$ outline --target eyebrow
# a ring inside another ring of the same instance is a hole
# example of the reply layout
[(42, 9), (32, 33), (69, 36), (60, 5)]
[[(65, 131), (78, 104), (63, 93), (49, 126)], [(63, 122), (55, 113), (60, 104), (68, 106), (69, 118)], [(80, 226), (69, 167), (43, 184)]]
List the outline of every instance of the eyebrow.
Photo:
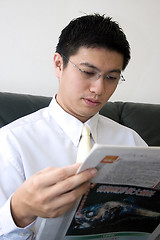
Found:
[[(100, 69), (93, 65), (87, 62), (83, 62), (85, 63), (80, 63), (81, 66), (84, 66), (89, 67), (99, 72), (101, 72)], [(121, 70), (119, 69), (115, 69), (108, 71), (107, 74), (109, 73), (113, 73), (118, 72), (116, 73), (121, 73)]]
[(81, 66), (84, 66), (92, 68), (98, 71), (100, 70), (95, 66), (87, 62), (83, 62), (85, 63), (80, 63)]

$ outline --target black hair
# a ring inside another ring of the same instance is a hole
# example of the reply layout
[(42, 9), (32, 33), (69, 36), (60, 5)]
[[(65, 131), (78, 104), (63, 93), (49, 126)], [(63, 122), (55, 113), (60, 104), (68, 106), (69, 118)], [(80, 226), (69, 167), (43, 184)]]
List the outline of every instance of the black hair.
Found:
[[(130, 47), (125, 35), (122, 29), (117, 22), (113, 21), (111, 17), (105, 17), (105, 15), (95, 14), (91, 15), (87, 15), (74, 19), (63, 29), (59, 38), (59, 41), (56, 48), (56, 52), (64, 55), (68, 58), (71, 56), (76, 54), (80, 47), (94, 48), (98, 47), (102, 47), (107, 49), (116, 51), (121, 54), (122, 54), (124, 59), (123, 64), (123, 71), (128, 63), (130, 59)], [(63, 57), (64, 67), (67, 63), (67, 60)]]

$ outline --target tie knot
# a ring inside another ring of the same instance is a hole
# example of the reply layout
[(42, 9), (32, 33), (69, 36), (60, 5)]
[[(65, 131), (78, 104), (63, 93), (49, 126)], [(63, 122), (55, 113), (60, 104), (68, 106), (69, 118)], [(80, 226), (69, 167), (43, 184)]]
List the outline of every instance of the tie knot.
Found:
[(90, 130), (87, 125), (84, 124), (82, 132), (82, 136), (84, 137), (85, 136), (90, 136)]

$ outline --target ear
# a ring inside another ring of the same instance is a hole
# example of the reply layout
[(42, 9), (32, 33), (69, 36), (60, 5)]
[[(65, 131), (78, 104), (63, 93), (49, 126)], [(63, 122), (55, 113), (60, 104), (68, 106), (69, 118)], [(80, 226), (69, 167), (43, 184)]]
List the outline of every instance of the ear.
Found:
[(56, 75), (58, 79), (60, 78), (63, 68), (63, 61), (62, 57), (59, 53), (55, 53), (53, 59), (55, 70)]

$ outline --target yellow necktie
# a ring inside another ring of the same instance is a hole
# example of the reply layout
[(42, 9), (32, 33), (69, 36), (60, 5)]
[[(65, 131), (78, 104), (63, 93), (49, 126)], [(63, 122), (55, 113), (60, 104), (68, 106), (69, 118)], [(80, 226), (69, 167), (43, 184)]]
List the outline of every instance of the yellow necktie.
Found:
[(84, 124), (81, 136), (81, 140), (80, 140), (78, 149), (77, 158), (76, 162), (83, 162), (87, 156), (89, 152), (91, 149), (91, 145), (90, 130), (87, 126), (87, 125)]

